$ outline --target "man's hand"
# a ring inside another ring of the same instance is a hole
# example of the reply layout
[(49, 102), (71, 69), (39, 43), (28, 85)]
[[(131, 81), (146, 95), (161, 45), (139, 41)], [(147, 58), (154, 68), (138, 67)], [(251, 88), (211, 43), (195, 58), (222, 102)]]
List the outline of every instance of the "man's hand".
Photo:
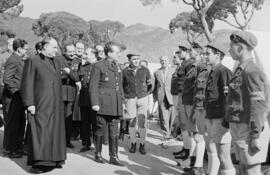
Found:
[(78, 89), (78, 94), (81, 89), (82, 85), (80, 81), (79, 81), (75, 83)]
[(34, 115), (35, 113), (35, 106), (30, 106), (26, 109), (30, 112), (30, 114)]
[(63, 67), (63, 71), (67, 74), (70, 74), (70, 68), (66, 68), (68, 67), (64, 68)]
[(94, 105), (93, 107), (92, 105), (92, 110), (97, 111), (101, 110), (100, 109), (100, 106), (98, 105)]
[(261, 145), (260, 147), (259, 139), (255, 138), (252, 138), (249, 143), (249, 150), (247, 151), (249, 151), (251, 155), (253, 155), (257, 153), (261, 150)]
[(124, 104), (122, 104), (123, 111), (126, 111), (127, 109), (126, 105)]

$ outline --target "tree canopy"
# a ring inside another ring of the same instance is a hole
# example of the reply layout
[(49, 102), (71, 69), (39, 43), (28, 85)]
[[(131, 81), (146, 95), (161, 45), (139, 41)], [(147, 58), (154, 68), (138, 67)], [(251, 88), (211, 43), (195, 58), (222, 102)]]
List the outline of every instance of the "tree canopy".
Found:
[(105, 43), (105, 42), (113, 40), (117, 33), (121, 31), (125, 26), (119, 22), (109, 21), (98, 22), (93, 20), (88, 22), (79, 17), (69, 13), (65, 12), (54, 12), (52, 13), (42, 14), (38, 20), (33, 23), (32, 28), (35, 34), (42, 37), (47, 36), (51, 36), (55, 38), (58, 42), (61, 48), (66, 42), (74, 42), (79, 40), (84, 42), (87, 45), (91, 45)]
[[(223, 21), (232, 26), (239, 29), (244, 30), (246, 29), (256, 10), (260, 10), (265, 0), (183, 0), (181, 1), (187, 5), (192, 6), (194, 11), (197, 13), (197, 17), (200, 21), (199, 25), (200, 25), (208, 41), (212, 41), (214, 38), (212, 32), (213, 25), (215, 20), (219, 20)], [(146, 6), (150, 5), (154, 6), (158, 4), (162, 3), (162, 0), (139, 0), (142, 4)], [(177, 20), (182, 20), (179, 13), (170, 23), (169, 27), (171, 27), (171, 23), (173, 24), (178, 24)], [(230, 22), (228, 19), (229, 16), (232, 16), (235, 20), (235, 24)], [(188, 18), (193, 25), (193, 18), (187, 16), (189, 15), (185, 14)], [(174, 2), (178, 2), (182, 0), (172, 0)], [(242, 15), (242, 21), (239, 19)], [(196, 33), (196, 30), (191, 30)], [(183, 17), (184, 14), (180, 15)]]
[(10, 18), (19, 16), (20, 14), (23, 10), (23, 5), (21, 4), (21, 0), (0, 0), (0, 12), (1, 16), (5, 18), (6, 19), (10, 19)]

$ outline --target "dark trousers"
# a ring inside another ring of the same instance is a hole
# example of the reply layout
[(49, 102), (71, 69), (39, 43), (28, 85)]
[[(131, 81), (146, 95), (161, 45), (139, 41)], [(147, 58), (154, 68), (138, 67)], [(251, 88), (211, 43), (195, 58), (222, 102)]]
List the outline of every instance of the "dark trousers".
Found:
[(23, 106), (22, 100), (19, 92), (15, 92), (12, 97), (10, 101), (10, 99), (7, 100), (11, 103), (8, 104), (4, 104), (9, 108), (5, 108), (4, 121), (5, 119), (4, 133), (4, 137), (3, 144), (4, 148), (8, 151), (17, 151), (23, 148), (23, 146), (25, 130), (26, 119), (25, 114), (25, 110)]
[(90, 106), (88, 107), (81, 106), (80, 108), (81, 116), (81, 133), (82, 145), (87, 146), (91, 146), (91, 139), (92, 141), (95, 133), (96, 125), (96, 112), (92, 110)]
[[(118, 124), (120, 123), (119, 117), (117, 116), (111, 116), (97, 115), (96, 120), (96, 135), (99, 136), (109, 136), (109, 137), (113, 136), (117, 136), (119, 132)], [(108, 134), (106, 134), (106, 131), (108, 131)]]
[(73, 102), (65, 101), (64, 104), (64, 110), (65, 122), (65, 126), (66, 140), (66, 144), (69, 144), (71, 140), (72, 123), (72, 116)]

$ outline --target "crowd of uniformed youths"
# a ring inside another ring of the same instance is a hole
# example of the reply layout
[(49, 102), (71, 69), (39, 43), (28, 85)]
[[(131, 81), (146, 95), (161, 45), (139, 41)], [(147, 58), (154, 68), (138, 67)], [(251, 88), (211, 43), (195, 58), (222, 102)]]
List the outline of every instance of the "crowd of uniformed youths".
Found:
[[(263, 72), (254, 62), (252, 52), (258, 43), (255, 36), (249, 32), (237, 31), (230, 34), (230, 47), (229, 52), (232, 58), (238, 62), (233, 72), (223, 65), (222, 61), (227, 53), (225, 47), (217, 42), (213, 42), (203, 46), (197, 43), (180, 42), (179, 50), (175, 52), (173, 60), (174, 66), (169, 66), (169, 58), (165, 56), (160, 57), (161, 67), (151, 75), (147, 67), (147, 61), (141, 60), (139, 54), (128, 54), (128, 65), (123, 66), (117, 63), (124, 46), (114, 42), (109, 42), (104, 45), (97, 45), (93, 48), (84, 48), (83, 42), (69, 43), (63, 46), (62, 56), (56, 56), (57, 48), (57, 42), (52, 38), (47, 38), (36, 44), (36, 55), (27, 56), (27, 42), (20, 39), (15, 39), (12, 44), (13, 54), (6, 60), (4, 74), (3, 107), (5, 128), (4, 133), (4, 153), (11, 158), (20, 158), (24, 154), (28, 154), (28, 164), (32, 166), (31, 173), (41, 173), (56, 168), (61, 168), (66, 158), (66, 147), (74, 148), (71, 140), (72, 123), (79, 120), (80, 136), (82, 143), (81, 152), (95, 149), (95, 160), (100, 163), (104, 163), (101, 153), (103, 143), (109, 143), (110, 164), (123, 166), (118, 157), (118, 139), (123, 137), (125, 133), (129, 133), (131, 144), (129, 153), (135, 153), (137, 148), (137, 140), (139, 140), (139, 151), (142, 155), (146, 154), (147, 119), (149, 115), (149, 94), (153, 93), (153, 99), (158, 102), (160, 126), (165, 140), (171, 139), (172, 128), (180, 128), (183, 141), (183, 146), (181, 150), (173, 153), (176, 159), (190, 160), (190, 166), (183, 170), (197, 174), (204, 174), (215, 175), (219, 173), (226, 175), (235, 175), (236, 171), (231, 158), (231, 146), (240, 164), (239, 173), (244, 174), (257, 175), (261, 174), (261, 163), (266, 160), (270, 133), (267, 117), (269, 113), (268, 106), (268, 91), (267, 80)], [(203, 169), (203, 164), (206, 148), (208, 164), (206, 173)], [(28, 121), (25, 134), (25, 126), (26, 122), (25, 113)], [(28, 150), (23, 148), (28, 142)]]

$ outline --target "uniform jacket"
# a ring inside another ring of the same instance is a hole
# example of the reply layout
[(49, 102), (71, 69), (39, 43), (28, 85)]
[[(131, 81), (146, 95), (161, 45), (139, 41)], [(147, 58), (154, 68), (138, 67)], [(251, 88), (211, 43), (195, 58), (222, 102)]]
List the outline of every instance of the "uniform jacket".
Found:
[(90, 95), (91, 103), (92, 106), (96, 105), (100, 105), (100, 110), (96, 113), (99, 115), (118, 116), (122, 116), (123, 110), (122, 105), (124, 102), (124, 95), (122, 83), (122, 72), (119, 65), (115, 66), (113, 66), (113, 62), (108, 58), (94, 64), (91, 73), (89, 91)]
[(195, 82), (194, 97), (194, 104), (196, 108), (204, 109), (205, 93), (207, 82), (208, 77), (211, 69), (211, 67), (205, 64), (201, 64), (199, 65), (198, 66), (198, 72), (197, 77)]
[(173, 95), (177, 95), (182, 92), (183, 89), (183, 85), (185, 77), (184, 71), (184, 67), (185, 66), (182, 65), (178, 66), (173, 74), (171, 82), (171, 94)]
[(34, 116), (29, 116), (30, 129), (29, 140), (31, 140), (31, 147), (28, 151), (28, 162), (30, 165), (37, 161), (52, 161), (57, 162), (66, 160), (66, 151), (65, 128), (64, 107), (63, 109), (62, 92), (61, 81), (60, 64), (59, 60), (46, 57), (41, 54), (39, 55), (34, 55), (25, 61), (21, 85), (21, 93), (23, 104), (26, 106), (30, 106), (34, 105), (36, 108), (36, 112)]
[(264, 74), (256, 64), (251, 59), (247, 60), (236, 68), (232, 78), (228, 85), (229, 90), (227, 100), (227, 113), (226, 117), (230, 123), (231, 122), (246, 123), (250, 125), (251, 131), (250, 135), (255, 138), (260, 136), (258, 135), (262, 130), (265, 119), (265, 114), (267, 110), (267, 102), (266, 97), (267, 95), (266, 78)]
[[(62, 89), (62, 93), (63, 101), (70, 101), (70, 102), (74, 101), (76, 94), (76, 85), (75, 83), (80, 80), (79, 79), (77, 72), (78, 66), (77, 60), (71, 60), (64, 56), (60, 56), (55, 59), (59, 59), (61, 66), (61, 71)], [(70, 74), (65, 73), (63, 70), (63, 68), (70, 68)]]
[(195, 83), (198, 71), (197, 70), (197, 66), (194, 60), (192, 59), (186, 61), (184, 69), (185, 73), (185, 78), (183, 86), (182, 99), (183, 106), (184, 105), (193, 105), (194, 94), (195, 88)]
[(123, 70), (123, 85), (125, 96), (125, 98), (129, 99), (130, 98), (136, 98), (134, 97), (142, 98), (148, 95), (148, 91), (151, 90), (151, 75), (149, 70), (148, 69), (148, 68), (142, 66), (138, 68), (137, 68), (136, 72), (129, 66)]
[(93, 65), (88, 62), (86, 62), (83, 66), (81, 63), (79, 64), (78, 73), (80, 81), (82, 85), (82, 87), (80, 91), (79, 98), (79, 106), (83, 106), (91, 108), (90, 99), (89, 88), (91, 73), (92, 67)]
[(155, 81), (154, 85), (153, 96), (158, 102), (159, 103), (163, 103), (164, 98), (167, 98), (169, 104), (172, 105), (173, 105), (173, 98), (171, 92), (171, 84), (172, 76), (175, 71), (175, 68), (168, 67), (167, 73), (166, 77), (164, 77), (162, 71), (163, 71), (162, 68), (159, 68), (154, 74)]
[(4, 91), (7, 91), (9, 94), (13, 94), (20, 89), (20, 86), (24, 62), (20, 56), (15, 53), (13, 53), (7, 60), (5, 64), (5, 69), (3, 83), (4, 81)]
[(225, 114), (225, 104), (227, 92), (226, 87), (230, 79), (231, 79), (232, 73), (229, 69), (220, 63), (213, 68), (212, 69), (210, 73), (207, 82), (206, 89), (205, 110), (206, 108), (206, 118), (212, 119), (215, 118), (223, 118), (224, 120)]

